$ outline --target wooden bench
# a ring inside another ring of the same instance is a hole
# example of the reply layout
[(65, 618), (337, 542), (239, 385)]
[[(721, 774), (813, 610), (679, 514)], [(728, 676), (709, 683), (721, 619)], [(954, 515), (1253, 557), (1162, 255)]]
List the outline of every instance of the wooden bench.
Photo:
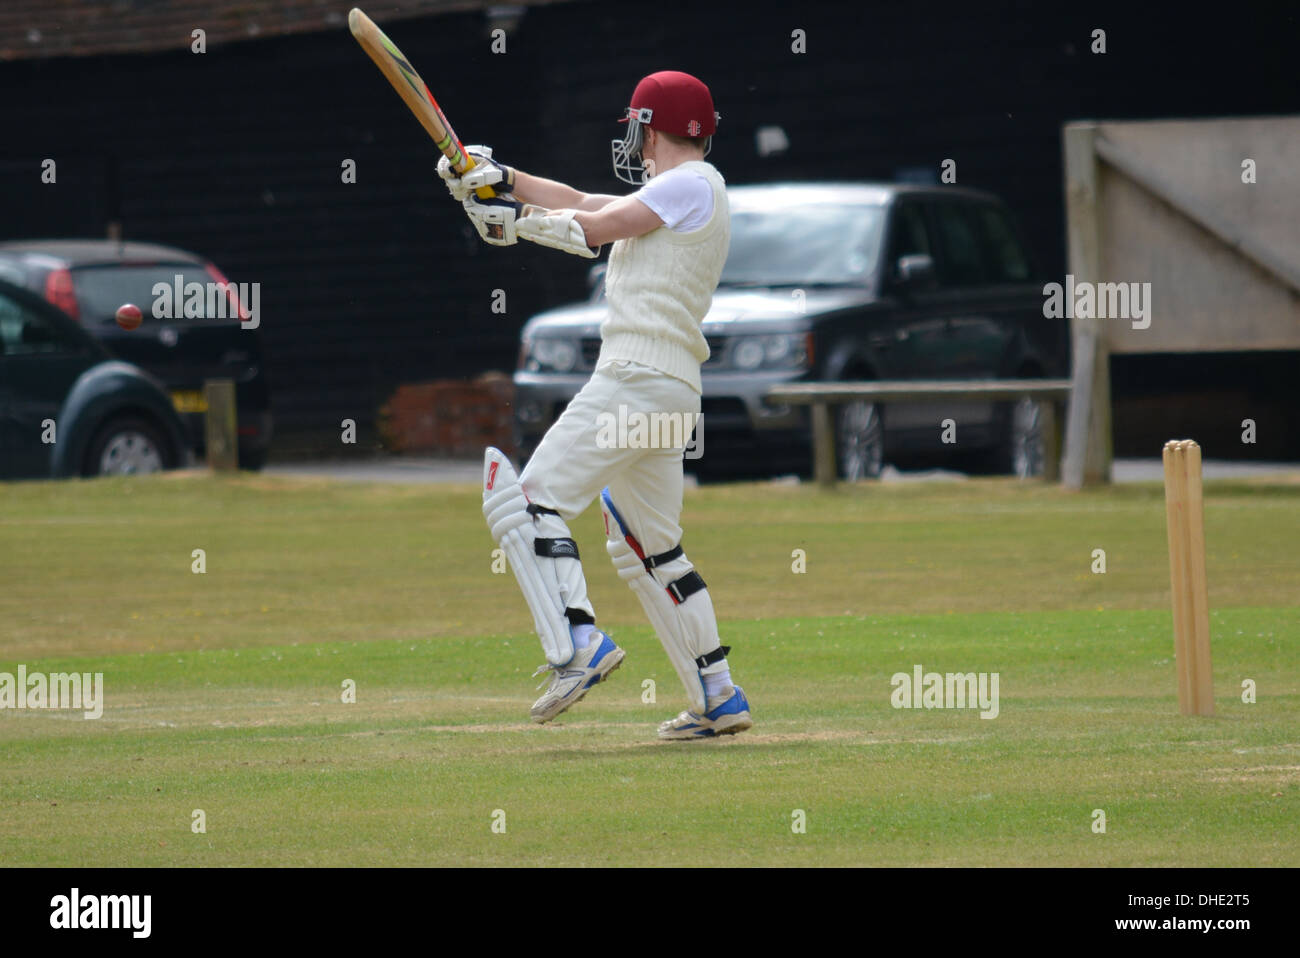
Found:
[(1044, 478), (1053, 481), (1059, 478), (1060, 441), (1058, 423), (1064, 421), (1064, 406), (1070, 394), (1071, 382), (1067, 379), (939, 380), (836, 382), (799, 382), (772, 387), (767, 395), (771, 401), (812, 407), (813, 469), (815, 481), (824, 486), (833, 486), (837, 476), (834, 436), (830, 414), (830, 406), (861, 400), (883, 405), (893, 402), (929, 402), (947, 400), (1013, 401), (1027, 398), (1039, 401), (1042, 407), (1042, 424), (1046, 448)]

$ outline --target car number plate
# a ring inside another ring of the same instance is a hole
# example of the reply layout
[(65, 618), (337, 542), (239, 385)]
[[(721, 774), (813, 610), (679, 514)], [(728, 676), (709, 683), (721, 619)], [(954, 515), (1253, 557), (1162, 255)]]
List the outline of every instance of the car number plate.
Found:
[(172, 391), (171, 396), (175, 409), (180, 413), (202, 413), (207, 411), (208, 407), (206, 399), (203, 393), (197, 390)]

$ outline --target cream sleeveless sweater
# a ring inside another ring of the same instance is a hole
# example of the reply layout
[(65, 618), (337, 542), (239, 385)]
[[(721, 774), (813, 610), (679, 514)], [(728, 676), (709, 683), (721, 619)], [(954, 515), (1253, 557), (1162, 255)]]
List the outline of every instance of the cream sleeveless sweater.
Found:
[(700, 366), (711, 354), (699, 325), (709, 309), (729, 248), (729, 213), (724, 180), (711, 163), (691, 160), (674, 169), (693, 169), (704, 175), (713, 189), (713, 215), (702, 228), (679, 234), (664, 226), (639, 237), (614, 242), (605, 279), (608, 315), (601, 325), (602, 343), (597, 366), (620, 360), (639, 362), (688, 383), (697, 393), (702, 392)]

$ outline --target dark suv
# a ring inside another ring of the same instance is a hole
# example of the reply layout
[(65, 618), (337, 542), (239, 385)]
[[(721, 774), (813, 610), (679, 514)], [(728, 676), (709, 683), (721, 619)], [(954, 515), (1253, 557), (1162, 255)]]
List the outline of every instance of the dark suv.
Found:
[[(702, 368), (703, 457), (686, 463), (688, 470), (808, 471), (810, 463), (809, 410), (771, 402), (765, 395), (774, 384), (803, 380), (824, 381), (1057, 377), (1068, 374), (1067, 321), (1043, 318), (1043, 290), (1005, 206), (991, 194), (955, 187), (849, 183), (788, 184), (730, 187), (731, 248), (711, 310), (701, 325), (712, 354)], [(875, 476), (885, 461), (945, 461), (957, 452), (969, 463), (1013, 472), (1015, 444), (1039, 441), (1033, 404), (955, 402), (878, 406), (862, 401), (838, 407), (836, 421), (839, 467), (846, 479)], [(525, 458), (590, 374), (599, 351), (599, 325), (605, 314), (599, 265), (593, 268), (592, 300), (534, 316), (523, 328), (515, 410), (521, 450)], [(940, 421), (951, 417), (957, 424), (957, 444), (942, 443)], [(1042, 455), (1020, 460), (1042, 463)]]
[[(226, 279), (214, 264), (192, 253), (163, 245), (105, 240), (46, 240), (0, 242), (0, 278), (26, 287), (64, 311), (104, 345), (112, 355), (140, 367), (162, 380), (185, 424), (190, 445), (199, 454), (205, 450), (203, 382), (208, 379), (230, 379), (235, 381), (240, 468), (259, 469), (265, 463), (272, 435), (269, 388), (263, 362), (260, 331), (240, 323), (247, 316), (236, 297), (217, 304), (206, 290), (226, 285)], [(152, 308), (157, 283), (182, 290), (181, 303), (190, 302), (192, 315), (157, 319)], [(137, 305), (144, 315), (142, 326), (126, 331), (114, 321), (117, 308), (127, 302)], [(184, 291), (197, 284), (205, 291), (201, 299)]]

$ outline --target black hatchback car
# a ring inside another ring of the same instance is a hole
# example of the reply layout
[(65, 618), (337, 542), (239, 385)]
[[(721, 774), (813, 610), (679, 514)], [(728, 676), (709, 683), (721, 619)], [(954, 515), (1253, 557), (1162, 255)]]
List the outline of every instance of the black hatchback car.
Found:
[[(263, 362), (261, 338), (238, 299), (223, 290), (228, 281), (214, 264), (195, 254), (163, 245), (107, 240), (44, 240), (0, 242), (0, 278), (22, 285), (64, 311), (104, 345), (114, 356), (147, 370), (164, 383), (187, 428), (188, 444), (200, 455), (204, 450), (205, 379), (229, 379), (235, 381), (240, 468), (258, 469), (265, 463), (272, 436), (270, 392)], [(153, 307), (157, 283), (167, 287), (169, 300), (193, 307), (172, 318), (159, 318)], [(124, 331), (115, 321), (116, 308), (128, 302), (139, 306), (144, 316), (141, 327)], [(203, 289), (202, 298), (184, 291)], [(184, 292), (179, 298), (171, 294), (176, 288)]]
[(111, 357), (105, 348), (63, 312), (27, 290), (0, 280), (0, 479), (65, 477), (154, 472), (187, 464), (189, 458), (184, 427), (163, 384), (141, 369)]
[[(712, 354), (702, 367), (702, 458), (685, 464), (696, 472), (808, 471), (811, 439), (808, 409), (771, 402), (766, 395), (771, 386), (796, 381), (833, 381), (1058, 377), (1067, 374), (1069, 345), (1067, 321), (1044, 318), (1042, 286), (1005, 205), (990, 193), (948, 186), (847, 183), (786, 183), (730, 187), (731, 247), (711, 309), (701, 325)], [(1034, 403), (858, 404), (841, 405), (835, 414), (840, 474), (847, 478), (875, 477), (885, 461), (944, 463), (958, 456), (964, 465), (1027, 474), (1042, 466), (1043, 452), (1024, 454), (1042, 440)], [(523, 328), (515, 410), (521, 450), (526, 456), (591, 373), (599, 348), (599, 325), (605, 314), (598, 264), (593, 270), (591, 301), (535, 315)], [(951, 417), (957, 425), (955, 445), (942, 442), (940, 422)]]

